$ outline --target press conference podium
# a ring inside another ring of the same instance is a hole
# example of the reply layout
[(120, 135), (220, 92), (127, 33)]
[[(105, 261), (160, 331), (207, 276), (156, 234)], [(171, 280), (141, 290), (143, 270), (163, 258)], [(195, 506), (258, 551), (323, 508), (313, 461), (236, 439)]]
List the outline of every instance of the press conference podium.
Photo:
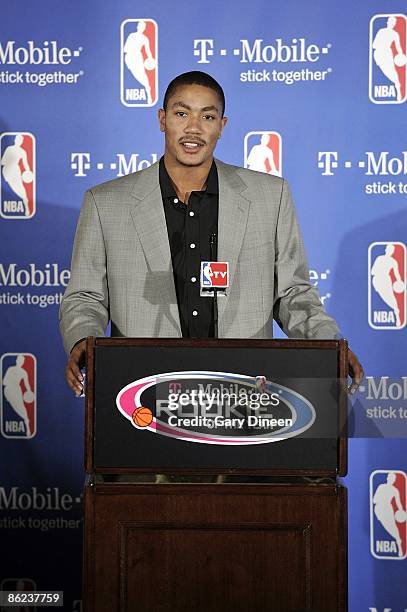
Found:
[[(347, 473), (346, 403), (347, 341), (121, 339), (87, 338), (87, 362), (85, 455), (84, 612), (226, 612), (230, 611), (323, 612), (347, 610), (347, 492), (336, 478)], [(255, 408), (262, 392), (265, 405)]]

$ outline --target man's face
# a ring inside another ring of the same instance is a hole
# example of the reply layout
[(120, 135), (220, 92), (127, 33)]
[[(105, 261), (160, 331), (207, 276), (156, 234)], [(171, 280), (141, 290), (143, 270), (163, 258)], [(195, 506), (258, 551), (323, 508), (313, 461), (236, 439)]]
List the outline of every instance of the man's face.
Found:
[(185, 166), (198, 166), (211, 162), (216, 144), (227, 121), (226, 117), (222, 117), (222, 110), (220, 98), (214, 90), (200, 85), (193, 84), (178, 87), (169, 98), (166, 111), (159, 109), (160, 130), (165, 133), (165, 153), (169, 161)]

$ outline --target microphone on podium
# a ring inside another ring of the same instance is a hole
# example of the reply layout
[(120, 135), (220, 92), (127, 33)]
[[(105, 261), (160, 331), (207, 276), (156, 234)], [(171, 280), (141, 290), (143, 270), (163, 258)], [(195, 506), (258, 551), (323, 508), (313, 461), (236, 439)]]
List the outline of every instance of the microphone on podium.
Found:
[(214, 297), (214, 337), (218, 338), (218, 316), (217, 295), (226, 295), (226, 290), (229, 286), (229, 262), (218, 262), (213, 255), (216, 255), (216, 236), (214, 233), (211, 237), (211, 255), (214, 259), (211, 261), (201, 261), (200, 278), (200, 293), (201, 297)]

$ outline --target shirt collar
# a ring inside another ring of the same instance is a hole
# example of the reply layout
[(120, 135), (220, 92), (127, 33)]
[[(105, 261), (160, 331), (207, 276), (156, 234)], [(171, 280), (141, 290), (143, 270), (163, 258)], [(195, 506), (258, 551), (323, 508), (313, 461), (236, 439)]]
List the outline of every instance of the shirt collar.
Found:
[[(176, 197), (176, 193), (169, 175), (166, 169), (164, 161), (164, 157), (161, 157), (159, 164), (159, 180), (162, 197), (169, 197), (173, 198)], [(219, 190), (218, 175), (216, 166), (215, 161), (213, 161), (207, 179), (207, 186), (205, 192), (208, 194), (219, 195)]]

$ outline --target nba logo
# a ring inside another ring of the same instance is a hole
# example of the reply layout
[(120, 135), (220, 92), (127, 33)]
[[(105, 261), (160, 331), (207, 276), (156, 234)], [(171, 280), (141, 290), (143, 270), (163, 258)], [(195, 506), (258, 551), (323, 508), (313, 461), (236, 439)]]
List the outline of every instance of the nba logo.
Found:
[(404, 560), (407, 556), (407, 514), (406, 510), (407, 476), (404, 472), (397, 470), (376, 470), (370, 474), (370, 526), (371, 554), (378, 559)]
[(406, 245), (399, 242), (376, 242), (369, 245), (368, 282), (368, 298), (369, 324), (373, 329), (382, 330), (399, 330), (404, 328), (406, 324)]
[(156, 105), (158, 98), (158, 25), (153, 19), (127, 19), (121, 23), (121, 100), (124, 105), (130, 107), (150, 107)]
[(400, 14), (380, 14), (373, 17), (370, 22), (369, 67), (369, 97), (372, 102), (378, 104), (399, 104), (405, 101), (407, 97), (406, 85), (407, 65), (406, 45), (407, 25), (407, 16)]
[(281, 135), (277, 132), (256, 131), (247, 133), (244, 139), (244, 167), (253, 170), (266, 173), (277, 176), (282, 176), (282, 142)]
[(229, 276), (229, 266), (228, 262), (206, 262), (201, 262), (201, 288), (206, 289), (218, 288), (219, 289), (225, 289), (229, 286), (228, 282)]
[(28, 219), (33, 217), (36, 211), (35, 182), (35, 139), (32, 134), (24, 132), (7, 132), (0, 135), (0, 152), (1, 170), (0, 175), (1, 217), (8, 219)]
[(34, 437), (36, 433), (36, 364), (36, 359), (34, 355), (25, 353), (7, 353), (2, 356), (0, 361), (1, 387), (1, 433), (5, 438), (16, 439), (28, 439)]

